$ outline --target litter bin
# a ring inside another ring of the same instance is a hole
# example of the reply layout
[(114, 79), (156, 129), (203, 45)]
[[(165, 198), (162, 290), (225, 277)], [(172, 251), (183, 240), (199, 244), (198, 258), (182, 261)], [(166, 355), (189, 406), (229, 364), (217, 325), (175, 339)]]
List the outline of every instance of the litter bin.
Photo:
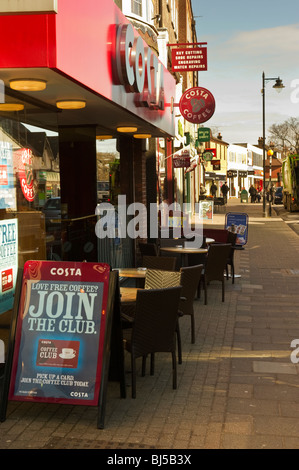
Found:
[(248, 203), (248, 192), (244, 189), (243, 189), (240, 194), (241, 202), (242, 203)]

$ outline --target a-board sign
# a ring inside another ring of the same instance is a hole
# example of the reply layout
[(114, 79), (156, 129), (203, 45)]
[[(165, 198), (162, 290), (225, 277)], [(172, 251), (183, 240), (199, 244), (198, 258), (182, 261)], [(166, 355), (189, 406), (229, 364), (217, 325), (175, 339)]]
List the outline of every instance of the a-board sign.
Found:
[(244, 213), (235, 213), (231, 212), (226, 214), (225, 224), (225, 228), (230, 231), (237, 234), (236, 245), (240, 245), (242, 246), (246, 244), (248, 239), (248, 214)]
[(20, 297), (9, 391), (8, 398), (12, 400), (31, 401), (39, 401), (53, 403), (98, 405), (102, 368), (110, 269), (108, 264), (91, 263), (38, 261), (27, 261), (24, 267)]
[(199, 215), (200, 219), (207, 219), (212, 220), (213, 218), (213, 214), (214, 204), (213, 200), (209, 201), (203, 200), (204, 201), (199, 201)]

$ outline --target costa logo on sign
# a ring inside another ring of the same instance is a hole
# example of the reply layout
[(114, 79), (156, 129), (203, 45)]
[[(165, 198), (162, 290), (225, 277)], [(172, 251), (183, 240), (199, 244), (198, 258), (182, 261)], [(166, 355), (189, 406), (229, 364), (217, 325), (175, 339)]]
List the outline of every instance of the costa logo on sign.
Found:
[(164, 110), (164, 72), (163, 65), (149, 47), (144, 47), (143, 41), (140, 36), (135, 37), (133, 28), (131, 24), (127, 24), (118, 26), (116, 42), (115, 69), (116, 80), (118, 84), (124, 84), (127, 93), (137, 93), (136, 105), (147, 107), (151, 109), (159, 109)]
[(213, 95), (207, 89), (200, 87), (195, 87), (187, 90), (185, 92), (182, 96), (179, 103), (179, 108), (182, 115), (186, 120), (194, 124), (199, 124), (205, 122), (211, 118), (214, 113), (215, 109), (215, 100)]
[(17, 166), (19, 178), (20, 183), (24, 197), (29, 201), (33, 201), (35, 197), (34, 179), (33, 175), (32, 160), (32, 153), (31, 149), (24, 148), (15, 152), (15, 157), (17, 160), (16, 166)]

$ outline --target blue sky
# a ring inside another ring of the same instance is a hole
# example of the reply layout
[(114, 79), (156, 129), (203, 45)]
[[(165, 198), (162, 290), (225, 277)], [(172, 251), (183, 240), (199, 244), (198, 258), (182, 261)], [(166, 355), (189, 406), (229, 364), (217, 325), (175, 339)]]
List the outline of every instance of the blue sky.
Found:
[(276, 81), (269, 81), (266, 86), (266, 133), (271, 124), (283, 122), (290, 117), (299, 117), (299, 0), (208, 0), (192, 0), (193, 13), (195, 17), (198, 41), (207, 42), (208, 62), (208, 71), (200, 73), (200, 86), (206, 88), (215, 96), (216, 108), (213, 118), (203, 124), (222, 134), (224, 140), (230, 143), (239, 142), (257, 143), (258, 138), (262, 136), (262, 72), (264, 71), (267, 78), (281, 77), (286, 88), (279, 94), (272, 87)]

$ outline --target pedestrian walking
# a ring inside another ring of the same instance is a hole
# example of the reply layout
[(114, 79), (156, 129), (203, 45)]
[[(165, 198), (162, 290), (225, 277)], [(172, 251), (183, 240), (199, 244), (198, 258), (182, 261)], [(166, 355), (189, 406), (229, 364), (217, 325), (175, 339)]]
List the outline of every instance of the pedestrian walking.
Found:
[(256, 197), (257, 192), (253, 185), (251, 185), (249, 189), (249, 193), (251, 198), (251, 203), (255, 203)]
[(223, 196), (224, 202), (225, 205), (227, 202), (227, 193), (229, 192), (229, 188), (227, 184), (227, 182), (226, 182), (222, 185), (221, 190), (221, 192)]
[(216, 197), (217, 191), (217, 186), (213, 180), (212, 183), (212, 184), (210, 188), (210, 194), (214, 197)]

